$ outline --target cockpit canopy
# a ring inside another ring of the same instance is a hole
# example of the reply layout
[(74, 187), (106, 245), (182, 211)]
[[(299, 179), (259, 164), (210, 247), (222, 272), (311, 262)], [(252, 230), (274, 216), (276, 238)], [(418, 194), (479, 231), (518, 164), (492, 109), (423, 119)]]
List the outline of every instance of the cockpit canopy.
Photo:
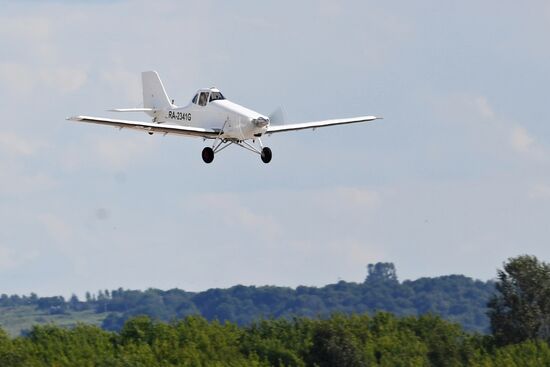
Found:
[(210, 89), (199, 90), (195, 95), (192, 100), (192, 103), (197, 104), (200, 106), (205, 106), (210, 102), (217, 100), (221, 100), (225, 99), (225, 98), (217, 88), (208, 88)]

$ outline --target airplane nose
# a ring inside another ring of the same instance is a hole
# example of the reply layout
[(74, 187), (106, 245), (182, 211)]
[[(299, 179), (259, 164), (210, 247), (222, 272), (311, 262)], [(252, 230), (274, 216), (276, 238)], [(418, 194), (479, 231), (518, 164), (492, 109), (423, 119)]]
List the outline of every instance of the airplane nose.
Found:
[(263, 127), (267, 126), (269, 123), (269, 119), (263, 117), (259, 117), (255, 119), (252, 119), (251, 121), (255, 126), (260, 128)]

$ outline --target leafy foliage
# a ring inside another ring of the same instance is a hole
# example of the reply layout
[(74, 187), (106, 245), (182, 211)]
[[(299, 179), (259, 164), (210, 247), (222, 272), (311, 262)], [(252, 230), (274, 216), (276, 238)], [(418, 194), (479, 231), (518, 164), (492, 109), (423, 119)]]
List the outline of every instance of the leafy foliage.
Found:
[(550, 265), (539, 261), (536, 257), (523, 255), (511, 259), (504, 265), (504, 269), (497, 272), (499, 281), (495, 284), (497, 292), (489, 302), (491, 328), (497, 340), (501, 344), (517, 343), (522, 341), (540, 339), (550, 342)]
[[(363, 284), (341, 282), (320, 288), (308, 287), (289, 288), (236, 286), (225, 290), (215, 289), (200, 293), (185, 292), (177, 289), (166, 291), (151, 289), (144, 292), (127, 290), (102, 291), (95, 295), (88, 293), (83, 303), (74, 295), (66, 302), (62, 297), (0, 296), (0, 307), (7, 311), (17, 307), (34, 307), (50, 314), (69, 313), (79, 310), (110, 314), (103, 322), (117, 331), (108, 331), (93, 325), (79, 324), (72, 328), (65, 328), (51, 324), (34, 327), (22, 336), (12, 339), (0, 327), (0, 366), (233, 366), (295, 366), (300, 367), (361, 366), (531, 366), (550, 365), (549, 327), (550, 311), (550, 266), (531, 256), (521, 256), (509, 260), (498, 273), (497, 292), (489, 301), (492, 335), (473, 334), (459, 324), (444, 319), (455, 319), (463, 324), (483, 321), (476, 312), (496, 286), (490, 282), (484, 283), (461, 276), (454, 276), (399, 282), (393, 264), (383, 263), (369, 266), (367, 278)], [(134, 316), (145, 312), (152, 316)], [(371, 312), (384, 309), (392, 312)]]
[(147, 315), (154, 319), (169, 321), (191, 315), (200, 315), (209, 320), (229, 321), (242, 325), (249, 325), (255, 321), (266, 318), (281, 318), (290, 319), (296, 316), (311, 317), (326, 317), (336, 312), (347, 314), (382, 311), (388, 311), (400, 316), (434, 314), (451, 321), (460, 323), (466, 330), (484, 332), (489, 330), (486, 305), (494, 290), (494, 283), (477, 281), (460, 275), (453, 275), (434, 278), (423, 278), (412, 281), (398, 282), (395, 266), (389, 262), (368, 265), (368, 276), (362, 284), (342, 281), (319, 288), (300, 286), (295, 289), (283, 287), (265, 286), (261, 287), (237, 285), (228, 289), (211, 289), (204, 292), (194, 293), (176, 289), (166, 291), (151, 289), (144, 291), (119, 289), (111, 291), (101, 291), (96, 294), (87, 293), (85, 302), (73, 295), (68, 302), (61, 297), (24, 297), (2, 295), (0, 299), (0, 307), (33, 304), (46, 313), (52, 315), (93, 309), (99, 314), (106, 314), (101, 327), (113, 331), (120, 330), (125, 321), (134, 316)]
[(243, 327), (227, 322), (209, 321), (199, 316), (188, 316), (182, 320), (169, 323), (159, 322), (145, 316), (128, 319), (119, 333), (105, 331), (96, 326), (80, 325), (72, 329), (48, 325), (34, 327), (27, 335), (11, 339), (0, 330), (0, 363), (1, 367), (44, 366), (107, 366), (111, 367), (134, 366), (268, 366), (325, 367), (400, 366), (534, 366), (547, 365), (550, 361), (550, 348), (546, 342), (530, 341), (500, 347), (495, 344), (493, 337), (466, 333), (461, 327), (435, 316), (407, 317), (400, 318), (388, 313), (378, 313), (373, 316), (335, 314), (325, 319), (296, 318), (292, 319), (265, 320)]

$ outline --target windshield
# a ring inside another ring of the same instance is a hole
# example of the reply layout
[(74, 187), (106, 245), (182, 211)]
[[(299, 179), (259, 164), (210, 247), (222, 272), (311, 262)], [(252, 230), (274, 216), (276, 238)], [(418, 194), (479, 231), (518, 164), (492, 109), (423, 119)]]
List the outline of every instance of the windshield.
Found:
[(206, 106), (208, 98), (208, 96), (209, 92), (201, 92), (199, 98), (199, 103), (198, 101), (199, 106)]
[(210, 95), (210, 97), (209, 101), (211, 102), (217, 100), (221, 100), (225, 99), (223, 95), (219, 92), (212, 92)]

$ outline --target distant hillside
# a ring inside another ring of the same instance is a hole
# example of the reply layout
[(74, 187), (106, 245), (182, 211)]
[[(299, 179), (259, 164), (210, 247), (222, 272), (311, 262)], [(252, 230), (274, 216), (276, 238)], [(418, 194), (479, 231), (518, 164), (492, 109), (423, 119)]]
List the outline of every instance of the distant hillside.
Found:
[(106, 330), (119, 330), (127, 319), (136, 315), (147, 315), (155, 319), (168, 321), (195, 314), (201, 315), (209, 320), (231, 321), (243, 326), (262, 318), (291, 318), (295, 316), (326, 317), (335, 312), (341, 312), (346, 314), (382, 311), (387, 311), (399, 316), (406, 315), (421, 315), (430, 313), (460, 324), (468, 331), (487, 332), (489, 323), (486, 313), (486, 304), (494, 289), (494, 283), (475, 280), (461, 275), (454, 275), (398, 282), (394, 265), (390, 263), (380, 263), (368, 266), (368, 275), (364, 283), (355, 283), (342, 281), (319, 288), (300, 286), (295, 289), (286, 287), (266, 286), (259, 287), (238, 285), (227, 289), (212, 289), (197, 293), (174, 289), (166, 291), (151, 288), (145, 291), (120, 289), (111, 291), (101, 291), (94, 295), (88, 293), (84, 302), (74, 296), (67, 300), (62, 297), (14, 296), (0, 295), (0, 325), (12, 334), (29, 329), (32, 324), (53, 323), (64, 325), (73, 325), (79, 321), (100, 324)]

